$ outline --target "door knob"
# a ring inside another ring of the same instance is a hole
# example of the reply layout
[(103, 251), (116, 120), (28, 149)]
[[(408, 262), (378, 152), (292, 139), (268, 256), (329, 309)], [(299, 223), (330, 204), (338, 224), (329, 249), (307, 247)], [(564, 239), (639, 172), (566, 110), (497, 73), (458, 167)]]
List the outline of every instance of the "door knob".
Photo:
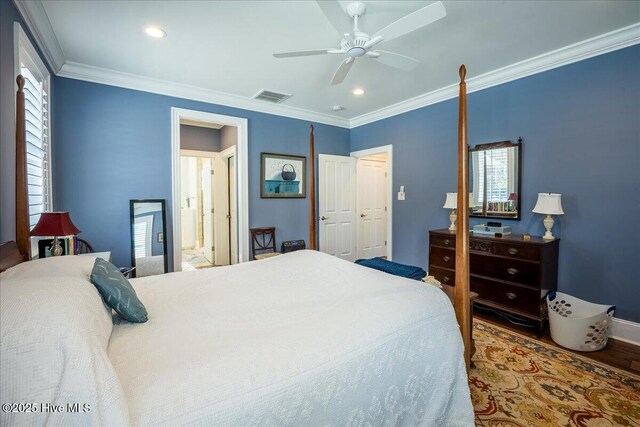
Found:
[(329, 217), (325, 217), (324, 215), (319, 218), (323, 221), (327, 219), (329, 219)]
[(361, 213), (360, 216), (362, 218), (366, 217), (367, 215), (363, 213)]

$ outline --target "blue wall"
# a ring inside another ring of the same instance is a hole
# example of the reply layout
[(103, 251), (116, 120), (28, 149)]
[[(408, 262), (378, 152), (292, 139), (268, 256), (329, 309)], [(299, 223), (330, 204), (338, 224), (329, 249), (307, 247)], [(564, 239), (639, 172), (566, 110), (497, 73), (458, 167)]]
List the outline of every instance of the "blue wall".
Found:
[[(122, 267), (130, 264), (129, 199), (159, 198), (167, 200), (167, 245), (172, 248), (171, 179), (171, 106), (247, 118), (249, 125), (249, 227), (276, 226), (277, 240), (308, 239), (308, 199), (261, 199), (259, 189), (260, 151), (308, 156), (309, 122), (216, 105), (58, 77), (56, 81), (56, 94), (54, 98), (53, 152), (54, 206), (56, 210), (68, 210), (74, 222), (82, 231), (80, 236), (91, 243), (97, 251), (110, 250), (115, 264)], [(349, 155), (349, 130), (321, 124), (315, 127), (317, 153)]]
[[(590, 301), (618, 305), (616, 317), (640, 322), (640, 291), (637, 272), (640, 261), (640, 117), (640, 46), (635, 46), (471, 94), (468, 98), (469, 145), (524, 137), (523, 154), (522, 221), (502, 221), (512, 226), (514, 231), (543, 235), (542, 216), (531, 213), (539, 192), (557, 192), (562, 194), (565, 216), (556, 218), (554, 234), (560, 237), (559, 289)], [(404, 184), (408, 198), (402, 202), (394, 200), (393, 257), (395, 261), (427, 267), (428, 253), (428, 229), (447, 228), (449, 212), (442, 208), (446, 192), (456, 192), (457, 98), (353, 129), (351, 133), (351, 150), (358, 150), (389, 144), (394, 144), (394, 193)], [(480, 220), (471, 218), (472, 225)]]

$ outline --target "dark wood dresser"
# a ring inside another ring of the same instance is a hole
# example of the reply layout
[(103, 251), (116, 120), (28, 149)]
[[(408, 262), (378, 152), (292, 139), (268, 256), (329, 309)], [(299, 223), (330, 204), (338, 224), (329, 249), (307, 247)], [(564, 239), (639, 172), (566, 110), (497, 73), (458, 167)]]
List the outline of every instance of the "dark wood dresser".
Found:
[[(492, 308), (528, 320), (536, 326), (538, 335), (542, 334), (547, 316), (545, 297), (548, 291), (556, 290), (557, 286), (559, 239), (548, 241), (533, 236), (526, 242), (520, 234), (514, 234), (499, 238), (470, 234), (470, 290), (478, 294), (474, 304)], [(429, 231), (429, 273), (444, 285), (455, 286), (455, 234), (446, 229)]]

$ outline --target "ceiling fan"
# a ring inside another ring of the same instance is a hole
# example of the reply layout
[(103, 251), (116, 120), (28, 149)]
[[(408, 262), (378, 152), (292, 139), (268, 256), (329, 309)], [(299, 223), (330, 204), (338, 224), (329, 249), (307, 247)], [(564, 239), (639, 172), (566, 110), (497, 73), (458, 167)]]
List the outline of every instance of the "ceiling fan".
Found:
[[(371, 36), (361, 31), (358, 26), (359, 20), (366, 11), (365, 3), (358, 1), (349, 3), (346, 9), (347, 15), (353, 19), (353, 23), (345, 16), (345, 12), (337, 1), (324, 1), (318, 0), (318, 4), (330, 22), (343, 37), (339, 49), (320, 49), (272, 54), (277, 58), (284, 58), (330, 54), (347, 55), (336, 71), (331, 81), (331, 85), (336, 85), (342, 82), (350, 70), (356, 58), (365, 56), (392, 67), (407, 71), (414, 69), (420, 63), (416, 59), (403, 55), (391, 52), (371, 49), (382, 42), (389, 41), (407, 34), (430, 24), (446, 16), (446, 11), (442, 3), (438, 1), (405, 16), (388, 25)], [(352, 26), (352, 34), (344, 31)]]

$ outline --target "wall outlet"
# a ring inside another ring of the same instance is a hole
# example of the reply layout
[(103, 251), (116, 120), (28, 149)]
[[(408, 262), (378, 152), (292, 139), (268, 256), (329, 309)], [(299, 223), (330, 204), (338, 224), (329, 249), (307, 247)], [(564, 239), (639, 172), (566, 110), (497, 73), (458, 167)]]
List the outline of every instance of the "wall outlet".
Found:
[(403, 201), (405, 200), (405, 192), (398, 192), (398, 200)]

